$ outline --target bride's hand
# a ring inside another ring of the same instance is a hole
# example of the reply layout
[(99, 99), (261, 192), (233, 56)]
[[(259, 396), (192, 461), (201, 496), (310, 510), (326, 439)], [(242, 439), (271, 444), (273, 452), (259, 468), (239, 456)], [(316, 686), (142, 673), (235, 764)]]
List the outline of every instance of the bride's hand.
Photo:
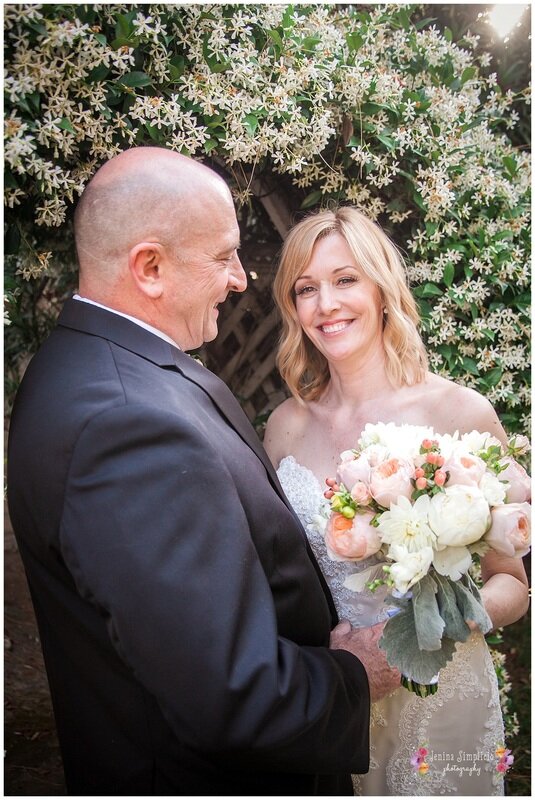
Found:
[(384, 651), (379, 648), (377, 644), (386, 623), (382, 622), (367, 628), (353, 629), (348, 621), (342, 621), (331, 631), (330, 642), (330, 649), (341, 649), (349, 651), (359, 659), (365, 668), (368, 678), (372, 703), (376, 702), (399, 687), (400, 683), (400, 674), (398, 670), (392, 668), (388, 665)]

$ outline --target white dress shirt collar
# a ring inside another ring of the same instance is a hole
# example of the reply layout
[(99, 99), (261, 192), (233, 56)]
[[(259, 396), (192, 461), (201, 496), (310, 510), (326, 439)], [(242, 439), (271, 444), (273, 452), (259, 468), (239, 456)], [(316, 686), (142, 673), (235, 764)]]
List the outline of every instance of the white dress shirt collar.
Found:
[(76, 294), (72, 297), (75, 300), (87, 303), (103, 309), (109, 312), (125, 318), (150, 332), (177, 348), (181, 349), (175, 341), (164, 333), (145, 322), (129, 315), (106, 306), (97, 302), (80, 296), (81, 295)]

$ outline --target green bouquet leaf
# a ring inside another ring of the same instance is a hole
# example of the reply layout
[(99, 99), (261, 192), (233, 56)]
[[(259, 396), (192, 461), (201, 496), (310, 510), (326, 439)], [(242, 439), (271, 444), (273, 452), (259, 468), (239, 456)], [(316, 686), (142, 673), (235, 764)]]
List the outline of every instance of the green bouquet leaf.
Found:
[(455, 651), (455, 642), (449, 638), (443, 637), (440, 642), (440, 649), (432, 650), (421, 650), (419, 646), (414, 613), (414, 604), (411, 602), (402, 610), (387, 621), (379, 645), (385, 652), (389, 664), (396, 667), (403, 675), (408, 677), (420, 684), (429, 684), (439, 672), (452, 658)]

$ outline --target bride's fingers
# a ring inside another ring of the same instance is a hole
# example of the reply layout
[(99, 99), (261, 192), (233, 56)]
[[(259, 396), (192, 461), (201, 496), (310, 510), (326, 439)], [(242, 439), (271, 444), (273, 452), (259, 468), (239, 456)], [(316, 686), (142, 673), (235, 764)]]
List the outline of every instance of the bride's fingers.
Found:
[(331, 633), (336, 633), (341, 635), (345, 635), (351, 632), (352, 628), (350, 622), (346, 620), (341, 620)]

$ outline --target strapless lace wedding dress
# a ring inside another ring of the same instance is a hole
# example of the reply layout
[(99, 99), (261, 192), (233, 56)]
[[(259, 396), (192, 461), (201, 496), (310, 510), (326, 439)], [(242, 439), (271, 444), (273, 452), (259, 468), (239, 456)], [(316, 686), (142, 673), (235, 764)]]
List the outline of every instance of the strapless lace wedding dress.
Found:
[[(353, 777), (355, 794), (369, 796), (385, 795), (412, 796), (455, 794), (469, 796), (503, 795), (503, 777), (496, 769), (498, 758), (494, 751), (505, 742), (496, 676), (484, 636), (474, 633), (465, 644), (458, 644), (454, 659), (440, 672), (439, 689), (435, 695), (422, 699), (401, 687), (389, 696), (371, 706), (370, 769), (368, 774)], [(323, 489), (312, 472), (298, 463), (292, 455), (281, 460), (277, 473), (283, 488), (305, 529), (315, 555), (330, 588), (340, 619), (347, 619), (356, 627), (367, 627), (385, 618), (384, 604), (385, 590), (353, 592), (343, 586), (345, 578), (379, 563), (375, 556), (363, 562), (337, 562), (329, 559), (317, 517), (328, 513), (328, 504), (323, 495)], [(429, 770), (424, 774), (411, 765), (411, 760), (420, 746), (429, 750), (425, 760)]]

